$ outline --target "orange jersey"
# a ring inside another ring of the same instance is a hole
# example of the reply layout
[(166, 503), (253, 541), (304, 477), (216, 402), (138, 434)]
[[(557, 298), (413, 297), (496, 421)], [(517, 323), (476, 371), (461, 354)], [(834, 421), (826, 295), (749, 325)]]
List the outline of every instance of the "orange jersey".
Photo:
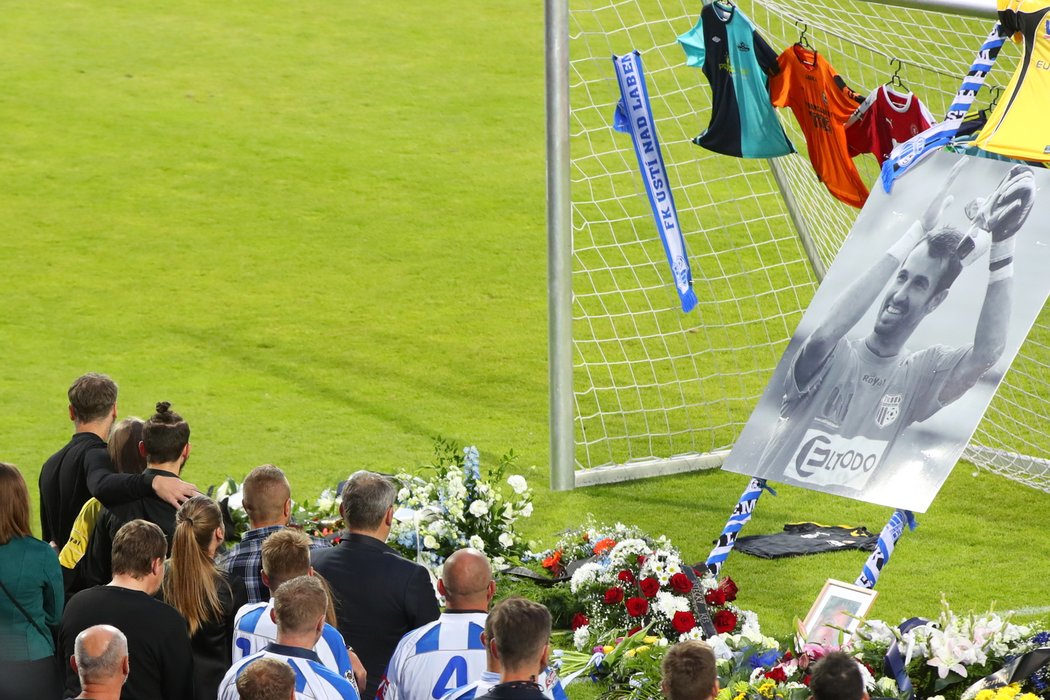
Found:
[(869, 193), (848, 152), (845, 124), (863, 99), (848, 87), (821, 55), (796, 43), (778, 57), (779, 73), (770, 79), (771, 102), (778, 107), (790, 107), (803, 131), (810, 160), (818, 177), (833, 196), (845, 203), (858, 208), (862, 207)]

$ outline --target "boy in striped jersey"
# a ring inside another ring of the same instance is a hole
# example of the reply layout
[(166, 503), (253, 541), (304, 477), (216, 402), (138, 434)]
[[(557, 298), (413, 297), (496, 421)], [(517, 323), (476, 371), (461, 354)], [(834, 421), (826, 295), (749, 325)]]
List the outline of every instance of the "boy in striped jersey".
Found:
[[(314, 575), (310, 562), (311, 539), (299, 530), (285, 528), (271, 534), (262, 544), (262, 581), (271, 591), (285, 582), (297, 577)], [(277, 626), (274, 619), (274, 604), (270, 601), (247, 604), (240, 609), (235, 617), (232, 657), (235, 662), (259, 652), (268, 644), (277, 640)], [(326, 622), (321, 636), (313, 648), (322, 664), (361, 687), (365, 681), (363, 668), (336, 628)]]
[(277, 630), (277, 641), (269, 644), (260, 652), (245, 658), (233, 665), (220, 684), (218, 700), (240, 700), (237, 681), (243, 671), (253, 663), (261, 659), (270, 658), (290, 664), (296, 675), (295, 696), (298, 700), (361, 700), (352, 682), (324, 666), (313, 649), (323, 633), (328, 603), (328, 597), (323, 584), (317, 577), (300, 576), (278, 586), (273, 595), (273, 607)]

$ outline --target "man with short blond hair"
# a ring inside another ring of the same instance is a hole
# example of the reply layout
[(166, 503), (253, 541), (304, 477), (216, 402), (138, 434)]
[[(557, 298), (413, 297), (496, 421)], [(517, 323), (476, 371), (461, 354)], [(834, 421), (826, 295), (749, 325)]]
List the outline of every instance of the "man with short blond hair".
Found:
[[(261, 575), (262, 544), (269, 536), (287, 526), (291, 517), (291, 492), (290, 485), (283, 471), (275, 465), (266, 464), (254, 468), (247, 476), (241, 486), (242, 502), (249, 519), (251, 527), (225, 557), (221, 565), (229, 572), (243, 578), (247, 590), (249, 603), (264, 602), (270, 600), (270, 588)], [(311, 540), (310, 549), (324, 549), (331, 546), (322, 540)]]
[(290, 665), (274, 659), (264, 658), (258, 660), (245, 668), (236, 681), (236, 687), (241, 700), (295, 700), (296, 674)]
[(296, 697), (314, 700), (360, 700), (355, 684), (323, 665), (313, 649), (323, 633), (328, 602), (325, 587), (317, 577), (301, 575), (282, 584), (274, 591), (272, 615), (277, 626), (277, 641), (269, 644), (260, 652), (243, 659), (232, 666), (220, 684), (218, 695), (219, 700), (240, 700), (237, 680), (257, 660), (269, 658), (292, 665), (298, 679)]
[(77, 635), (74, 646), (74, 654), (70, 661), (72, 668), (78, 675), (82, 691), (78, 698), (97, 700), (119, 700), (130, 669), (127, 640), (124, 634), (118, 629), (109, 625), (95, 625)]
[[(302, 532), (289, 528), (283, 528), (267, 537), (262, 546), (262, 580), (269, 587), (275, 589), (287, 581), (300, 576), (313, 576), (314, 572), (310, 565), (310, 538)], [(267, 645), (277, 639), (277, 627), (271, 614), (274, 609), (274, 600), (244, 605), (237, 613), (234, 624), (232, 658), (235, 662), (262, 651)], [(362, 687), (366, 680), (363, 667), (347, 647), (343, 638), (336, 628), (326, 622), (320, 638), (312, 649), (324, 665), (347, 679), (355, 680)]]
[(716, 662), (713, 652), (709, 646), (703, 642), (691, 640), (676, 644), (669, 649), (661, 664), (662, 681), (661, 686), (662, 691), (667, 700), (711, 700), (717, 696), (719, 691)]

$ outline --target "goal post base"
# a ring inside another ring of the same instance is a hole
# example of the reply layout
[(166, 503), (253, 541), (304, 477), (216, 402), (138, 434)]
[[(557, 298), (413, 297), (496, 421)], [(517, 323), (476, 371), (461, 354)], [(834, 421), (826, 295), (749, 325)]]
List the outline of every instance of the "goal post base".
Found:
[(580, 487), (616, 483), (658, 476), (662, 476), (720, 468), (728, 455), (729, 449), (701, 454), (686, 454), (665, 458), (633, 461), (626, 464), (612, 465), (579, 470), (575, 470), (575, 486)]

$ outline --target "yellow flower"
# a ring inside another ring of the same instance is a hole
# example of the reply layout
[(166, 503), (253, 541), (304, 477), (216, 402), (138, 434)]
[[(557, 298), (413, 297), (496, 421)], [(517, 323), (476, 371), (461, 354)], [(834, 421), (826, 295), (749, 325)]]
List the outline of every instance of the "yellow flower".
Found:
[(659, 637), (650, 635), (643, 638), (643, 642), (648, 645), (654, 644), (659, 641)]
[(625, 657), (632, 658), (636, 655), (636, 649), (630, 649), (625, 652)]
[(602, 647), (602, 649), (603, 653), (607, 654), (611, 652), (614, 648), (614, 647), (610, 645), (606, 645)]
[(735, 696), (734, 696), (733, 700), (745, 700), (746, 696), (746, 691), (741, 691)]
[(773, 698), (775, 691), (776, 683), (768, 679), (758, 687), (759, 694), (766, 698)]
[(985, 689), (978, 692), (974, 700), (992, 700), (996, 695), (995, 691), (989, 689)]
[(996, 700), (1013, 700), (1020, 692), (1020, 684), (1015, 683), (999, 689), (996, 694)]

